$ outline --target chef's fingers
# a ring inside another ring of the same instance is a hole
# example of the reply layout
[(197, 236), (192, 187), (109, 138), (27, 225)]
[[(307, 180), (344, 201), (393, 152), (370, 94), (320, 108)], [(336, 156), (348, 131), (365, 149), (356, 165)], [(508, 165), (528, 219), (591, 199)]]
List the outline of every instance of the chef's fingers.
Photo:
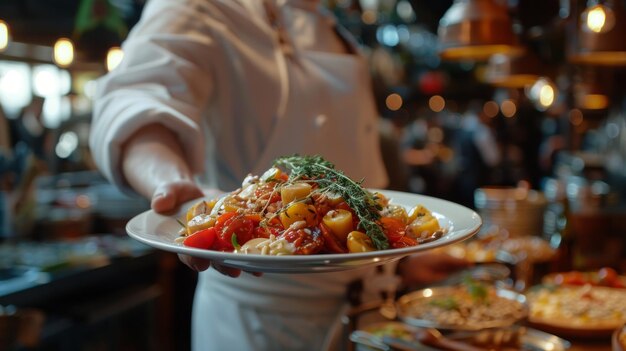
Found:
[(165, 183), (158, 186), (153, 195), (151, 203), (151, 207), (155, 212), (164, 214), (171, 213), (177, 210), (182, 203), (201, 197), (205, 194), (200, 189), (193, 181), (187, 180), (182, 180), (178, 181)]
[(234, 268), (225, 266), (213, 263), (213, 268), (219, 272), (225, 275), (235, 278), (240, 276), (242, 270)]
[(180, 261), (182, 262), (194, 271), (199, 272), (203, 271), (209, 268), (211, 264), (211, 261), (206, 259), (197, 258), (192, 256), (180, 254), (178, 256)]

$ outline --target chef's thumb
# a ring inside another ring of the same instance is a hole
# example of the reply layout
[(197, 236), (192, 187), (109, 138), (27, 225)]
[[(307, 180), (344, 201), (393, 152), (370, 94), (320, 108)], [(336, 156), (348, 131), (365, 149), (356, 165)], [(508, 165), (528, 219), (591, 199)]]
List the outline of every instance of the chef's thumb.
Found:
[(171, 212), (175, 210), (177, 205), (176, 194), (172, 190), (167, 187), (159, 187), (155, 192), (152, 198), (151, 203), (151, 207), (155, 212), (160, 213), (166, 213)]

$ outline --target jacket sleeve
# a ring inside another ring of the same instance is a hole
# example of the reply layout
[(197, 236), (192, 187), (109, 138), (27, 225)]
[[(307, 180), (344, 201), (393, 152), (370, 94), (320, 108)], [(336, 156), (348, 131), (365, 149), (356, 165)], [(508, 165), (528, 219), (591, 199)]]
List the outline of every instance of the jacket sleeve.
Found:
[(204, 155), (204, 143), (200, 120), (213, 92), (211, 59), (215, 52), (214, 40), (211, 33), (214, 25), (206, 7), (200, 1), (152, 0), (147, 3), (140, 21), (133, 29), (123, 45), (124, 59), (118, 67), (98, 81), (90, 139), (90, 145), (96, 164), (107, 179), (122, 189), (129, 190), (121, 173), (121, 147), (130, 136), (142, 126), (159, 122), (177, 134), (191, 170), (196, 173), (202, 171)]

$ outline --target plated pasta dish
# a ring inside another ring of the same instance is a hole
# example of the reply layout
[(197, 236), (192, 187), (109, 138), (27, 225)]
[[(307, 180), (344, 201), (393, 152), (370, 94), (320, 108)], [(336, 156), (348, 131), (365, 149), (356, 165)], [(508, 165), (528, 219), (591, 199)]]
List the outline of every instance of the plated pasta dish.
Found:
[(216, 251), (277, 256), (349, 253), (358, 253), (415, 246), (441, 238), (448, 229), (441, 226), (436, 216), (427, 208), (419, 204), (409, 208), (396, 204), (381, 193), (365, 189), (360, 182), (351, 179), (329, 162), (318, 156), (296, 156), (278, 158), (272, 167), (261, 175), (249, 175), (243, 180), (241, 187), (219, 198), (199, 201), (188, 208), (184, 217), (179, 219), (181, 226), (179, 236), (174, 240), (184, 246)]

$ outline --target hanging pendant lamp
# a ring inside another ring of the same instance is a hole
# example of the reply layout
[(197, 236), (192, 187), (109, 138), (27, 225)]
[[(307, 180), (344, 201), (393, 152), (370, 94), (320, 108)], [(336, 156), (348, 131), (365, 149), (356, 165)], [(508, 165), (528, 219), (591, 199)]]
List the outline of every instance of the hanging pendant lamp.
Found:
[(586, 66), (576, 75), (573, 90), (575, 104), (577, 108), (584, 110), (604, 110), (610, 107), (611, 99), (614, 93), (615, 75), (613, 69), (609, 67), (591, 66)]
[(519, 55), (524, 51), (517, 45), (517, 41), (512, 28), (512, 23), (509, 15), (506, 6), (498, 3), (494, 0), (456, 0), (440, 20), (438, 34), (440, 55), (443, 60), (465, 60), (486, 61), (494, 54)]
[(575, 50), (569, 57), (570, 62), (578, 64), (591, 65), (616, 66), (626, 66), (626, 10), (624, 7), (623, 0), (607, 0), (602, 4), (592, 0), (588, 3), (588, 7), (582, 14), (578, 32), (578, 41)]

